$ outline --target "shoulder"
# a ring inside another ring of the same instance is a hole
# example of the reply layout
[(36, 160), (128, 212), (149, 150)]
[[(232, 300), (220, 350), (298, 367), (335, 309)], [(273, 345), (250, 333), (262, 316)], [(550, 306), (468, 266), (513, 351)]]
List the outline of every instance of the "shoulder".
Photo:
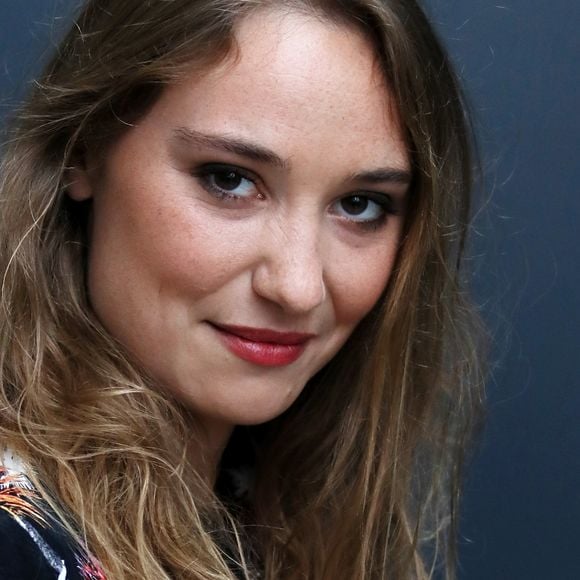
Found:
[(5, 580), (75, 580), (104, 579), (104, 575), (89, 575), (91, 563), (84, 549), (76, 544), (70, 536), (54, 517), (26, 475), (9, 467), (0, 465), (0, 579)]

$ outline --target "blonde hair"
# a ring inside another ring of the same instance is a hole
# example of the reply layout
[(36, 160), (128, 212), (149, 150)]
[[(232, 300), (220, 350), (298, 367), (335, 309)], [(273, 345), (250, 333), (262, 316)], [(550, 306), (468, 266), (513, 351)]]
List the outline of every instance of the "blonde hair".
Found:
[[(236, 565), (248, 578), (255, 567), (274, 580), (308, 578), (319, 580), (431, 578), (439, 565), (452, 578), (461, 468), (481, 402), (479, 324), (468, 302), (461, 268), (468, 222), (471, 181), (471, 137), (462, 96), (449, 62), (419, 6), (412, 0), (123, 0), (89, 0), (14, 123), (1, 165), (0, 261), (2, 274), (0, 336), (0, 439), (33, 465), (36, 484), (75, 536), (84, 539), (111, 579), (232, 579)], [(191, 420), (186, 409), (159, 391), (92, 314), (85, 287), (87, 208), (72, 203), (65, 194), (67, 169), (88, 148), (102, 150), (148, 110), (165, 86), (196, 67), (202, 72), (235, 50), (235, 24), (251, 11), (268, 6), (303, 10), (327, 20), (359, 28), (371, 40), (395, 100), (412, 161), (414, 176), (406, 229), (393, 275), (381, 300), (331, 362), (308, 383), (298, 401), (287, 412), (268, 424), (248, 429), (256, 454), (255, 489), (249, 506), (225, 506), (187, 462), (185, 446), (191, 439)]]

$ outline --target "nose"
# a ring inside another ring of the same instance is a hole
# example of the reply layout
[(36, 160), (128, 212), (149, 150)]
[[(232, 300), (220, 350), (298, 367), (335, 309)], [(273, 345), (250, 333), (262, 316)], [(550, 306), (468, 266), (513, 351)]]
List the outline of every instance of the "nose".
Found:
[(326, 294), (323, 263), (320, 248), (319, 236), (316, 227), (309, 227), (302, 225), (271, 228), (269, 234), (264, 236), (261, 258), (252, 275), (252, 284), (254, 292), (261, 297), (280, 306), (285, 312), (293, 314), (305, 314), (313, 310), (325, 300)]

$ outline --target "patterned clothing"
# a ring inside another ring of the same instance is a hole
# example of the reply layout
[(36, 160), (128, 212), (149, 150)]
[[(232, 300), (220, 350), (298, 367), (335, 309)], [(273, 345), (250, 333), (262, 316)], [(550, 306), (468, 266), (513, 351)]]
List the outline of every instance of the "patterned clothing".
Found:
[(0, 470), (0, 579), (5, 580), (107, 580), (98, 563), (93, 559), (85, 548), (77, 544), (52, 513), (49, 507), (41, 498), (24, 472), (25, 470), (14, 457), (5, 453)]
[[(41, 497), (26, 475), (29, 470), (9, 450), (0, 451), (0, 580), (107, 580), (98, 562), (90, 555), (89, 551), (74, 540)], [(237, 511), (249, 501), (253, 484), (253, 452), (249, 453), (246, 430), (238, 427), (224, 454), (215, 490), (224, 503)], [(244, 573), (232, 563), (232, 571), (237, 578), (244, 579)], [(252, 579), (259, 579), (262, 575), (256, 571), (251, 574)], [(223, 549), (228, 552), (226, 545)]]

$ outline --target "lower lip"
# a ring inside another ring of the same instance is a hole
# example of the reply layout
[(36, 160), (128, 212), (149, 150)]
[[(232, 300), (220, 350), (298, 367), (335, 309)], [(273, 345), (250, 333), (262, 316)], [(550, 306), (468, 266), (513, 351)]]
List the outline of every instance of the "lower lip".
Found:
[(220, 328), (212, 326), (228, 350), (241, 359), (254, 364), (267, 367), (278, 367), (290, 365), (300, 357), (306, 348), (306, 343), (292, 345), (288, 345), (251, 341), (230, 333)]

